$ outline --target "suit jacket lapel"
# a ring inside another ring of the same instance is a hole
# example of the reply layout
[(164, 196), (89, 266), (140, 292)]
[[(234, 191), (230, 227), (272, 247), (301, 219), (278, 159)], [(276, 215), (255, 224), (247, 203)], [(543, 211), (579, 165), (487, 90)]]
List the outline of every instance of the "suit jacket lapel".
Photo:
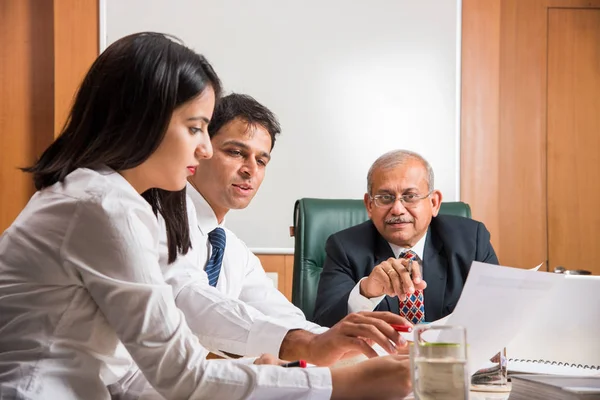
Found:
[(429, 226), (428, 234), (424, 248), (423, 261), (423, 278), (428, 285), (424, 291), (424, 300), (425, 316), (428, 321), (433, 321), (441, 318), (443, 310), (444, 299), (447, 279), (447, 259), (442, 251), (443, 247), (443, 242)]
[[(374, 266), (375, 266), (386, 260), (390, 258), (395, 258), (394, 254), (388, 242), (379, 234), (374, 226), (375, 234), (375, 241)], [(394, 297), (386, 296), (383, 301), (387, 302), (389, 311), (398, 315), (399, 311), (399, 306), (398, 299), (395, 295)]]

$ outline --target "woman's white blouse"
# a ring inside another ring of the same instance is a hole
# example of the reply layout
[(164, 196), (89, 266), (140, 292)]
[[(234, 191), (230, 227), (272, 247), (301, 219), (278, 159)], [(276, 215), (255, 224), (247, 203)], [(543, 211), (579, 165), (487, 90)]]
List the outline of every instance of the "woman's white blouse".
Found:
[[(131, 366), (129, 357), (119, 354), (120, 340), (150, 382), (166, 399), (329, 398), (331, 391), (331, 377), (328, 368), (286, 369), (273, 366), (260, 367), (228, 362), (210, 362), (205, 360), (207, 352), (191, 332), (173, 299), (172, 290), (165, 282), (158, 263), (159, 226), (150, 206), (121, 175), (107, 168), (102, 170), (77, 169), (63, 181), (36, 193), (15, 221), (0, 237), (0, 399), (110, 399), (106, 386), (117, 382)], [(205, 321), (213, 325), (219, 321)]]

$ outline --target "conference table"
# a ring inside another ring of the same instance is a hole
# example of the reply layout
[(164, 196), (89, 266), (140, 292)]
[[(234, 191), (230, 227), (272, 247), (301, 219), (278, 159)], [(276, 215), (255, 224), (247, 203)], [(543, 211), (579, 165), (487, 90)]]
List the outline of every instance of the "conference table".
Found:
[[(510, 393), (480, 392), (482, 391), (470, 391), (469, 400), (508, 400)], [(410, 395), (410, 396), (404, 398), (404, 400), (414, 400), (414, 396)]]
[[(508, 400), (510, 393), (508, 392), (487, 392), (471, 390), (469, 398), (471, 400)], [(222, 357), (213, 353), (209, 353), (206, 358), (209, 359), (222, 359)], [(404, 400), (414, 400), (414, 396), (410, 395), (410, 396), (404, 398)], [(353, 364), (352, 362), (348, 364)]]
[(473, 400), (505, 400), (509, 398), (510, 393), (501, 393), (487, 392), (471, 391), (470, 394), (470, 399)]

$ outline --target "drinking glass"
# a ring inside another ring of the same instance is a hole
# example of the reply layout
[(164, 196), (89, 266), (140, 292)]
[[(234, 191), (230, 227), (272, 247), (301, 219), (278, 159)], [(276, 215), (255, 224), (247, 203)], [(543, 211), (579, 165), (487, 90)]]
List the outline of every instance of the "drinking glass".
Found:
[(469, 394), (469, 375), (467, 369), (467, 349), (465, 328), (461, 326), (439, 326), (427, 324), (418, 324), (414, 330), (414, 341), (411, 347), (411, 363), (414, 395), (416, 400), (468, 400)]

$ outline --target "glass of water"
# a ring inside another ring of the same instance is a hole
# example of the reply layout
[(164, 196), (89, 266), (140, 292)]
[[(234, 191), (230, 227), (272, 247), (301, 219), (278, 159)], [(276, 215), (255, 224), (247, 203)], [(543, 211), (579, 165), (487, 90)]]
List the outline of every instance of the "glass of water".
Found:
[(469, 377), (467, 369), (467, 349), (465, 328), (461, 326), (438, 326), (425, 324), (415, 326), (414, 333), (414, 341), (411, 348), (411, 363), (414, 395), (416, 400), (468, 400), (469, 394)]

